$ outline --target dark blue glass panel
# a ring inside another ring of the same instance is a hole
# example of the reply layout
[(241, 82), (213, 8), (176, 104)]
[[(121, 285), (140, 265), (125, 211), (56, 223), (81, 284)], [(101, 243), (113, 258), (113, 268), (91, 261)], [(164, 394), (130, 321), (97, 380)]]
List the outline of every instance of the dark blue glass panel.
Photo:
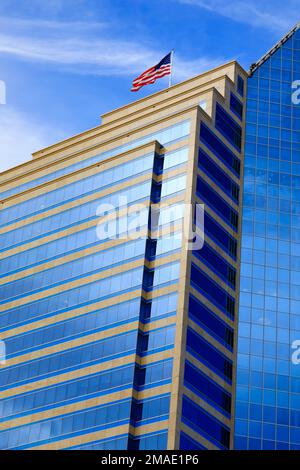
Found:
[(167, 450), (167, 445), (168, 433), (169, 432), (165, 431), (160, 433), (155, 433), (139, 437), (134, 437), (130, 436), (128, 444), (128, 450), (144, 450), (142, 451), (149, 450)]
[(224, 250), (235, 260), (237, 255), (237, 241), (219, 224), (205, 211), (204, 218), (205, 231), (209, 236), (213, 240)]
[(182, 432), (180, 434), (180, 450), (206, 450), (206, 448), (204, 446), (197, 442), (186, 434)]
[(242, 136), (242, 129), (231, 117), (223, 108), (219, 103), (216, 103), (216, 108), (215, 125), (217, 130), (222, 133), (229, 142), (241, 152)]
[(234, 154), (202, 121), (200, 128), (200, 140), (226, 165), (232, 172), (238, 176), (240, 175), (240, 161)]
[(188, 398), (184, 396), (182, 404), (182, 421), (193, 429), (206, 437), (221, 448), (227, 449), (229, 446), (230, 433), (228, 428), (201, 408), (202, 407), (198, 406)]
[(197, 178), (197, 186), (196, 191), (198, 196), (210, 207), (228, 224), (236, 231), (238, 227), (238, 213), (215, 191), (199, 176)]
[(231, 92), (230, 99), (230, 108), (233, 113), (235, 113), (242, 121), (243, 113), (243, 105), (241, 101), (232, 93)]
[(193, 254), (219, 276), (227, 283), (229, 284), (231, 288), (235, 289), (236, 281), (236, 270), (226, 261), (212, 248), (208, 244), (205, 240), (203, 247), (198, 250), (193, 250)]
[(243, 78), (239, 75), (238, 74), (237, 83), (237, 89), (238, 93), (242, 96), (244, 96), (244, 82)]
[(231, 318), (235, 317), (234, 316), (234, 312), (235, 302), (234, 298), (230, 295), (221, 287), (217, 283), (211, 279), (198, 267), (192, 263), (191, 270), (191, 285), (194, 287), (225, 313)]
[(227, 381), (231, 383), (232, 375), (232, 362), (207, 341), (205, 340), (199, 335), (190, 328), (188, 328), (187, 333), (187, 351), (197, 358), (201, 362), (202, 362), (211, 368)]
[(198, 167), (206, 173), (212, 180), (216, 182), (219, 187), (237, 203), (239, 202), (239, 186), (229, 177), (227, 173), (225, 173), (200, 147), (198, 157)]
[(190, 294), (189, 301), (189, 315), (192, 320), (199, 324), (203, 327), (213, 336), (219, 341), (231, 350), (232, 350), (233, 346), (233, 329), (231, 328), (214, 313), (210, 310), (199, 300)]
[(185, 363), (184, 381), (184, 385), (191, 390), (203, 398), (209, 403), (211, 404), (228, 417), (230, 413), (231, 409), (231, 396), (211, 379), (204, 374), (203, 372), (187, 361)]

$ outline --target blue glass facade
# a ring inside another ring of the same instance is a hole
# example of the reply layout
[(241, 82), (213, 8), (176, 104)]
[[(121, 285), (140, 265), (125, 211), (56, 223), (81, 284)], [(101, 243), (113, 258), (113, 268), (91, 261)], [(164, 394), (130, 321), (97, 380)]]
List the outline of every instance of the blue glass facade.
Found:
[[(209, 80), (212, 116), (199, 106), (204, 80), (200, 75), (199, 84), (191, 81), (192, 101), (186, 104), (183, 99), (187, 90), (174, 87), (170, 97), (163, 93), (152, 108), (144, 101), (132, 104), (136, 119), (128, 122), (132, 114), (120, 115), (93, 130), (44, 151), (21, 170), (17, 168), (10, 187), (0, 178), (0, 339), (6, 343), (6, 363), (0, 366), (0, 449), (36, 449), (137, 450), (177, 448), (186, 449), (229, 449), (232, 436), (232, 406), (238, 275), (240, 219), (240, 186), (244, 111), (243, 82), (246, 73), (234, 62), (214, 72), (227, 84), (225, 96), (221, 97)], [(201, 249), (185, 250), (182, 223), (185, 216), (184, 203), (204, 203), (205, 242)], [(135, 229), (137, 203), (146, 208), (139, 219), (139, 237), (130, 237)], [(109, 229), (114, 223), (115, 211), (119, 214), (114, 226), (117, 236), (112, 238)], [(181, 382), (178, 391), (175, 386), (177, 378)], [(100, 205), (106, 205), (101, 214), (98, 209)], [(149, 214), (151, 204), (156, 210)]]
[[(145, 235), (136, 239), (125, 239), (120, 228), (118, 238), (112, 242), (109, 237), (99, 240), (96, 229), (99, 222), (97, 211), (98, 204), (110, 204), (107, 215), (128, 205), (149, 201), (167, 203), (185, 192), (188, 149), (182, 142), (189, 136), (190, 122), (186, 120), (114, 150), (65, 167), (61, 172), (50, 172), (42, 179), (35, 179), (12, 190), (9, 194), (26, 189), (25, 197), (18, 198), (1, 211), (1, 251), (0, 320), (1, 336), (6, 346), (6, 365), (0, 369), (0, 418), (1, 422), (0, 449), (56, 448), (109, 449), (135, 449), (166, 448), (172, 366), (177, 298), (176, 287), (179, 276), (178, 252), (181, 248), (181, 238), (175, 230), (166, 240), (160, 234), (153, 240)], [(167, 146), (176, 144), (176, 150), (141, 154), (123, 164), (117, 154), (148, 142), (158, 137)], [(56, 184), (56, 178), (116, 155), (110, 168), (98, 166), (93, 175), (80, 177), (66, 184)], [(156, 225), (163, 231), (166, 217), (177, 226), (183, 214), (171, 214), (168, 205), (162, 211)], [(133, 432), (162, 421), (156, 432)], [(36, 191), (40, 182), (55, 183), (38, 195)], [(98, 435), (111, 429), (112, 439), (97, 439)], [(147, 234), (148, 212), (141, 227)], [(88, 444), (71, 445), (79, 440)]]
[[(7, 449), (166, 449), (170, 445), (172, 399), (178, 399), (175, 446), (183, 450), (219, 449), (300, 450), (300, 365), (293, 362), (294, 342), (300, 339), (300, 105), (292, 101), (293, 82), (300, 79), (300, 29), (296, 29), (253, 68), (245, 88), (245, 74), (237, 64), (220, 75), (226, 84), (223, 98), (211, 87), (211, 113), (205, 113), (200, 90), (194, 103), (186, 96), (186, 107), (174, 110), (164, 108), (165, 94), (149, 119), (147, 105), (134, 125), (123, 116), (118, 117), (107, 147), (99, 141), (99, 152), (83, 146), (78, 157), (71, 152), (45, 165), (37, 160), (28, 174), (20, 175), (20, 184), (0, 182), (0, 338), (6, 345), (6, 363), (0, 367), (0, 449)], [(182, 273), (183, 244), (180, 225), (184, 216), (183, 209), (173, 212), (176, 203), (186, 201), (189, 189), (192, 194), (191, 202), (205, 204), (203, 248), (192, 250), (186, 258), (185, 273)], [(141, 237), (129, 240), (123, 237), (124, 221), (134, 222), (136, 213), (126, 216), (125, 209), (141, 203), (161, 204), (154, 234), (150, 230), (148, 209), (142, 218)], [(117, 239), (112, 242), (109, 236), (98, 239), (99, 215), (96, 210), (100, 204), (107, 204), (106, 216), (111, 219), (116, 208), (120, 213)], [(180, 304), (184, 313), (182, 336), (178, 339)], [(172, 387), (178, 375), (181, 382), (177, 396)], [(170, 221), (173, 225), (172, 233), (165, 237), (164, 231)], [(241, 183), (244, 187), (241, 237)], [(244, 140), (245, 100), (247, 100), (246, 131)], [(119, 125), (127, 131), (119, 138)], [(184, 101), (180, 92), (177, 107)], [(179, 356), (183, 367), (175, 363)]]
[[(195, 187), (195, 201), (205, 205), (204, 225), (205, 229), (205, 238), (203, 248), (192, 250), (190, 270), (190, 289), (188, 301), (188, 321), (186, 335), (186, 355), (182, 395), (182, 428), (180, 436), (180, 445), (182, 449), (216, 449), (225, 450), (230, 448), (232, 436), (231, 432), (232, 394), (234, 378), (234, 344), (236, 340), (237, 287), (238, 251), (239, 244), (240, 180), (242, 153), (243, 119), (244, 115), (242, 97), (238, 98), (240, 89), (234, 88), (230, 92), (230, 97), (226, 103), (215, 102), (214, 122), (209, 125), (205, 119), (201, 119), (199, 127), (199, 141)], [(241, 76), (239, 82), (243, 83)]]
[(293, 34), (289, 34), (280, 44), (255, 67), (248, 81), (246, 131), (244, 198), (242, 240), (237, 384), (235, 438), (235, 449), (254, 449), (277, 450), (300, 449), (300, 366), (292, 362), (293, 342), (300, 338), (299, 308), (299, 288), (300, 194), (300, 106), (292, 102), (293, 81), (300, 78), (300, 30), (296, 29)]

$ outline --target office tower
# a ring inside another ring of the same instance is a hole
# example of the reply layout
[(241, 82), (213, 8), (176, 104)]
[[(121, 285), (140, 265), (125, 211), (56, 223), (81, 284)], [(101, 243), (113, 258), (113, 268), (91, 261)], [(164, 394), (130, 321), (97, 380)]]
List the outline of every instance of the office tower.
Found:
[[(101, 125), (35, 153), (31, 161), (0, 174), (1, 205), (0, 218), (1, 269), (0, 276), (0, 337), (6, 347), (6, 362), (0, 369), (1, 449), (227, 449), (232, 443), (235, 362), (235, 339), (239, 272), (240, 186), (243, 170), (243, 127), (245, 71), (234, 61), (106, 114), (102, 118)], [(187, 249), (182, 233), (182, 217), (197, 226), (199, 237), (203, 226), (188, 208), (196, 203), (205, 204), (205, 242), (202, 248)], [(137, 202), (143, 205), (139, 237), (125, 227), (127, 221), (132, 229)], [(155, 208), (149, 227), (149, 204)], [(112, 238), (111, 229), (119, 235)]]
[(297, 103), (297, 83), (292, 83), (300, 78), (300, 32), (298, 24), (268, 52), (262, 59), (252, 66), (248, 83), (246, 129), (244, 199), (243, 208), (240, 298), (235, 448), (240, 449), (300, 449), (300, 366), (297, 362), (297, 342), (300, 338), (300, 319), (299, 315), (300, 299), (300, 263), (300, 202), (300, 107)]

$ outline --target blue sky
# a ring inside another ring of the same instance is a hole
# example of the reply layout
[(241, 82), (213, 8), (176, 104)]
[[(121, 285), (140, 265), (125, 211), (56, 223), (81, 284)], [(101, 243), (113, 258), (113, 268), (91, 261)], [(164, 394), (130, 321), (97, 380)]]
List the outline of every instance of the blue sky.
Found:
[(110, 110), (154, 92), (167, 86), (167, 78), (159, 80), (156, 84), (145, 87), (137, 93), (130, 93), (131, 81), (146, 68), (155, 64), (173, 48), (175, 49), (174, 68), (174, 82), (178, 82), (235, 58), (247, 69), (251, 63), (257, 60), (297, 22), (299, 0), (268, 0), (262, 1), (252, 0), (145, 0), (0, 0), (0, 79), (6, 83), (6, 105), (0, 105), (0, 172), (31, 158), (31, 152), (99, 124), (101, 114)]

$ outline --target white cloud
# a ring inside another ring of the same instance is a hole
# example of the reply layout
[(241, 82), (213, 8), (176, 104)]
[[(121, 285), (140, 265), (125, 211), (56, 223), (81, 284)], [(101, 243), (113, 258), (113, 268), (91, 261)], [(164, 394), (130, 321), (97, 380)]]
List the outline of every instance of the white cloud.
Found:
[(48, 29), (53, 31), (57, 30), (61, 35), (66, 35), (78, 32), (89, 31), (97, 29), (103, 29), (107, 27), (107, 24), (103, 22), (87, 20), (89, 21), (60, 21), (54, 20), (11, 17), (0, 16), (0, 24), (1, 30), (5, 30), (9, 31), (13, 30), (17, 32), (24, 31), (30, 32), (33, 37), (37, 31), (41, 35), (45, 32), (46, 36), (48, 33)]
[[(0, 53), (14, 56), (27, 61), (32, 61), (57, 65), (60, 70), (68, 70), (74, 73), (89, 74), (108, 76), (131, 75), (140, 73), (145, 68), (155, 64), (167, 51), (163, 51), (140, 44), (136, 42), (108, 37), (102, 31), (108, 32), (110, 27), (101, 23), (94, 23), (84, 22), (64, 23), (47, 21), (18, 19), (8, 20), (0, 17)], [(179, 79), (183, 79), (219, 64), (225, 60), (218, 58), (203, 57), (190, 61), (177, 55), (174, 65), (175, 77)]]
[[(155, 64), (168, 51), (152, 48), (146, 45), (139, 44), (135, 41), (127, 41), (103, 36), (103, 31), (108, 32), (109, 28), (101, 23), (76, 22), (71, 23), (43, 20), (7, 19), (0, 17), (0, 53), (17, 57), (22, 60), (52, 65), (58, 70), (106, 76), (132, 76), (141, 72), (145, 68)], [(0, 172), (29, 160), (33, 152), (65, 137), (62, 131), (37, 122), (8, 105), (0, 105)], [(201, 57), (190, 61), (175, 53), (174, 70), (174, 78), (177, 82), (219, 65), (227, 60), (220, 58)]]
[(186, 60), (179, 57), (177, 58), (175, 54), (174, 63), (174, 76), (177, 81), (181, 81), (194, 76), (211, 69), (219, 66), (229, 61), (231, 59), (202, 57), (198, 59), (192, 60)]
[[(25, 10), (28, 11), (40, 12), (44, 14), (52, 14), (56, 15), (60, 13), (64, 10), (69, 11), (69, 12), (83, 6), (86, 0), (21, 0), (23, 5), (22, 5)], [(8, 1), (11, 3), (11, 0)]]
[(94, 40), (92, 46), (89, 40), (74, 37), (64, 38), (31, 38), (24, 36), (16, 36), (0, 34), (0, 52), (17, 56), (23, 59), (44, 62), (59, 64), (63, 67), (81, 65), (82, 67), (81, 72), (91, 73), (93, 66), (93, 73), (101, 75), (122, 74), (132, 73), (133, 70), (138, 70), (143, 62), (148, 63), (153, 61), (155, 56), (153, 52), (129, 42), (103, 39)]
[(200, 7), (204, 9), (231, 19), (235, 21), (248, 24), (252, 26), (259, 27), (281, 32), (287, 32), (293, 26), (296, 21), (299, 5), (298, 0), (287, 0), (283, 2), (280, 0), (267, 0), (263, 1), (253, 0), (176, 0), (181, 3)]
[(54, 142), (63, 138), (63, 133), (59, 130), (47, 127), (28, 119), (28, 116), (7, 105), (0, 105), (0, 172), (30, 160), (32, 152), (40, 149)]

